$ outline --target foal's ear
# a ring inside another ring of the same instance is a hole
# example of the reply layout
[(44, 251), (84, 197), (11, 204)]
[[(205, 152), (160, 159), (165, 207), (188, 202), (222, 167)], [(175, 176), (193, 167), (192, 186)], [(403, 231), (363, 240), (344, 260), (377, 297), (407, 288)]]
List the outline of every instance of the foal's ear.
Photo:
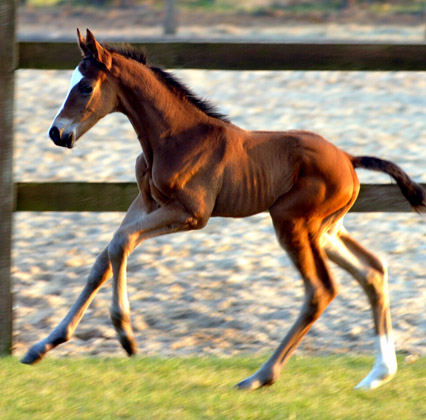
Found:
[(83, 57), (87, 57), (91, 55), (91, 54), (87, 47), (86, 42), (82, 36), (78, 28), (77, 29), (77, 33), (78, 43)]
[(77, 28), (77, 32), (79, 43), (79, 45), (84, 57), (92, 57), (100, 63), (104, 64), (107, 69), (111, 69), (112, 60), (111, 53), (99, 44), (92, 33), (88, 28), (86, 31), (86, 40), (84, 40), (80, 33), (80, 32)]
[(86, 46), (89, 50), (94, 58), (99, 62), (105, 65), (107, 69), (111, 69), (112, 59), (111, 54), (101, 45), (97, 41), (92, 33), (89, 29), (86, 29)]

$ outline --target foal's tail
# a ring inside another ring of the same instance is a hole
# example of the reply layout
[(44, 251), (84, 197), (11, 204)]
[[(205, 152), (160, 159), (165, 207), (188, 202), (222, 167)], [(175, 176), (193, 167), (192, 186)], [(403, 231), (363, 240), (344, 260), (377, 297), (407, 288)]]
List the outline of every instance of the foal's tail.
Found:
[(384, 172), (391, 176), (397, 183), (402, 193), (413, 209), (419, 213), (426, 212), (426, 191), (418, 184), (412, 180), (410, 178), (400, 167), (392, 162), (373, 157), (363, 156), (356, 157), (350, 156), (354, 168), (362, 168), (377, 171)]

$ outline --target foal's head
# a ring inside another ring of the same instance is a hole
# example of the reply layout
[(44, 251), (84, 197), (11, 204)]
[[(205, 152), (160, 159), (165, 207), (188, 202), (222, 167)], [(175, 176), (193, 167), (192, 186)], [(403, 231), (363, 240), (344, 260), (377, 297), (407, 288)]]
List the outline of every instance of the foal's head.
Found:
[[(209, 118), (219, 119), (224, 122), (230, 122), (227, 118), (215, 109), (209, 102), (199, 98), (187, 87), (175, 77), (159, 68), (148, 66), (146, 57), (144, 53), (130, 48), (118, 48), (100, 45), (88, 29), (85, 40), (77, 29), (79, 47), (84, 57), (73, 73), (69, 90), (63, 105), (54, 120), (49, 131), (49, 135), (56, 145), (71, 148), (77, 140), (103, 117), (112, 112), (119, 111), (124, 112), (128, 109), (129, 102), (126, 96), (135, 89), (147, 92), (149, 97), (155, 101), (170, 95), (176, 100), (159, 102), (167, 105), (168, 111), (172, 108), (171, 104), (175, 105), (179, 102), (186, 104), (184, 110), (188, 114), (188, 106)], [(141, 114), (141, 104), (131, 104), (136, 111)], [(187, 114), (174, 119), (179, 122), (187, 119)], [(123, 81), (131, 82), (127, 88), (123, 90)], [(162, 86), (161, 92), (153, 89)], [(172, 109), (171, 115), (176, 116), (176, 112)], [(147, 70), (141, 75), (142, 68)]]
[(73, 72), (69, 90), (63, 105), (54, 120), (48, 134), (56, 145), (65, 147), (72, 148), (76, 140), (97, 123), (101, 118), (114, 111), (117, 107), (117, 96), (115, 92), (114, 80), (110, 74), (112, 59), (111, 53), (97, 42), (92, 33), (88, 29), (85, 40), (77, 29), (79, 47), (83, 55), (83, 59)]

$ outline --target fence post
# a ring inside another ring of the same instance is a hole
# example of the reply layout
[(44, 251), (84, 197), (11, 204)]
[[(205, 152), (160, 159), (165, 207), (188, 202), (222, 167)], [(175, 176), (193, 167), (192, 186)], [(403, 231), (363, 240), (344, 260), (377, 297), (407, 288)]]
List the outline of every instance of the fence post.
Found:
[(3, 0), (0, 4), (0, 121), (0, 355), (10, 354), (12, 349), (12, 304), (11, 281), (11, 245), (13, 196), (12, 170), (13, 146), (13, 129), (14, 73), (16, 65), (15, 18), (15, 0)]
[(426, 41), (426, 0), (425, 0), (424, 13), (424, 27), (425, 25), (424, 32), (424, 38)]
[(164, 23), (164, 34), (168, 35), (172, 35), (176, 34), (177, 28), (177, 13), (176, 9), (175, 0), (165, 0), (164, 5), (165, 10)]

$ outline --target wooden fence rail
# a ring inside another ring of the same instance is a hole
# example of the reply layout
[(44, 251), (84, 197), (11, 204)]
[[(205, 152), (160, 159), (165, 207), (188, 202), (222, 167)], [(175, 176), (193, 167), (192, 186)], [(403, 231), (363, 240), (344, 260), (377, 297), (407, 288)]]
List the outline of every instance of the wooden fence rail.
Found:
[[(15, 0), (6, 0), (0, 8), (0, 131), (0, 302), (0, 355), (11, 352), (12, 320), (10, 282), (11, 211), (125, 211), (137, 192), (135, 183), (11, 183), (11, 166), (14, 70), (18, 68), (27, 69), (73, 69), (80, 60), (80, 54), (74, 42), (21, 41), (15, 45), (14, 10)], [(144, 42), (131, 43), (136, 47), (143, 46), (153, 62), (167, 68), (187, 68), (227, 70), (276, 70), (403, 71), (426, 71), (426, 44), (329, 42), (325, 43), (291, 42), (287, 43), (239, 41), (168, 41), (151, 39)], [(353, 211), (365, 212), (376, 211), (410, 211), (395, 185), (363, 185), (360, 196), (354, 206)], [(18, 65), (14, 62), (16, 49)]]
[[(126, 211), (138, 192), (136, 183), (127, 182), (109, 183), (63, 182), (46, 182), (42, 183), (16, 183), (16, 198), (14, 211), (27, 211), (48, 212), (52, 211), (65, 212), (78, 212), (82, 211), (97, 212)], [(358, 199), (350, 211), (356, 212), (409, 212), (411, 209), (396, 184), (362, 184)], [(422, 184), (425, 189), (426, 184)]]
[[(191, 68), (217, 70), (293, 70), (386, 71), (426, 71), (426, 43), (389, 43), (329, 42), (325, 43), (283, 42), (222, 41), (158, 40), (148, 39), (144, 42), (135, 42), (131, 44), (137, 48), (142, 47), (146, 50), (151, 61), (166, 68)], [(38, 69), (74, 69), (81, 57), (75, 42), (41, 42), (20, 41), (19, 46), (19, 67)]]

